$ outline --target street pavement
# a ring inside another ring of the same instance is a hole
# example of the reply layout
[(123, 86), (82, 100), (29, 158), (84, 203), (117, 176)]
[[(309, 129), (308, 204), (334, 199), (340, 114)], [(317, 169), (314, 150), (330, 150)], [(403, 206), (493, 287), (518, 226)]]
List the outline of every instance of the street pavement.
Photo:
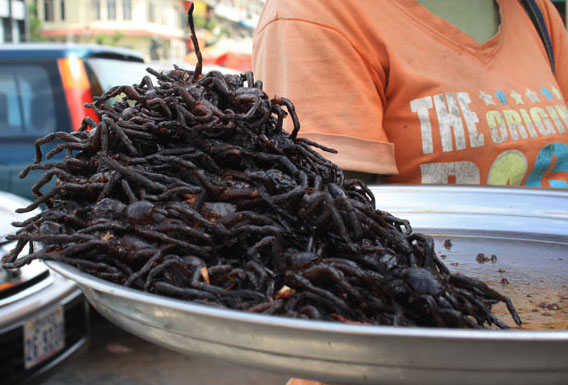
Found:
[(40, 385), (245, 385), (285, 385), (288, 378), (228, 364), (203, 357), (186, 355), (169, 350), (143, 340), (115, 326), (92, 310), (92, 339), (89, 350), (84, 354), (70, 360), (62, 366), (51, 376), (43, 381)]

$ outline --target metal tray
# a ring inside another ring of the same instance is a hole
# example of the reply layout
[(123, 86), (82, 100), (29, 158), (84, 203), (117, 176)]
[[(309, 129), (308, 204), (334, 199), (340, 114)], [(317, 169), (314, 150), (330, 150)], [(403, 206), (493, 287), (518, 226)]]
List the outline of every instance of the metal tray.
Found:
[[(540, 327), (559, 327), (564, 330), (466, 330), (364, 326), (339, 323), (299, 320), (212, 308), (129, 289), (93, 277), (65, 264), (48, 262), (52, 269), (77, 282), (95, 309), (118, 326), (153, 343), (184, 353), (204, 355), (261, 370), (298, 377), (343, 384), (500, 384), (568, 384), (568, 326), (562, 323), (568, 313), (568, 193), (561, 191), (508, 188), (432, 186), (389, 186), (372, 187), (379, 208), (410, 220), (414, 230), (434, 235), (437, 254), (442, 255), (450, 269), (490, 281), (499, 291), (506, 290), (524, 300), (518, 307), (522, 318), (541, 316), (535, 323), (546, 320)], [(493, 262), (480, 263), (475, 259), (479, 252), (497, 257)], [(547, 300), (561, 306), (556, 310), (543, 309)], [(448, 238), (453, 244), (449, 250), (443, 244)], [(501, 283), (504, 277), (510, 284)]]

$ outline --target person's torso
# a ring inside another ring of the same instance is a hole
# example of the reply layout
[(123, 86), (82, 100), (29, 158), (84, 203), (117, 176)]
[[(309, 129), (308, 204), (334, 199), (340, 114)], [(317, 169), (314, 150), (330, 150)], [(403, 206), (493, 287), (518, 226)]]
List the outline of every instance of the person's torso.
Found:
[(395, 154), (399, 175), (388, 178), (388, 182), (415, 183), (513, 185), (568, 188), (568, 110), (539, 38), (521, 6), (512, 0), (505, 0), (500, 3), (501, 24), (496, 35), (481, 45), (463, 31), (411, 0), (400, 0), (394, 6), (399, 8), (398, 19), (378, 26), (389, 39), (386, 46), (388, 55), (389, 71), (383, 124), (389, 140), (395, 144)]

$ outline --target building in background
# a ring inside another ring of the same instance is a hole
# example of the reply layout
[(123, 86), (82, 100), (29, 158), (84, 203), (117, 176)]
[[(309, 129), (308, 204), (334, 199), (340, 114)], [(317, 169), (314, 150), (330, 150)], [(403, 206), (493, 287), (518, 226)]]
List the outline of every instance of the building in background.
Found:
[(107, 44), (130, 48), (142, 52), (148, 61), (172, 61), (181, 60), (186, 53), (186, 43), (189, 32), (187, 28), (186, 0), (27, 0), (28, 6), (36, 12), (35, 16), (41, 23), (41, 36), (52, 41)]
[(258, 22), (259, 16), (263, 6), (266, 0), (202, 0), (195, 3), (204, 2), (213, 10), (212, 14), (218, 19), (220, 24), (231, 29), (236, 35), (243, 37), (251, 37)]
[(0, 0), (0, 43), (16, 43), (28, 40), (27, 33), (28, 30), (27, 25), (27, 10), (24, 0)]

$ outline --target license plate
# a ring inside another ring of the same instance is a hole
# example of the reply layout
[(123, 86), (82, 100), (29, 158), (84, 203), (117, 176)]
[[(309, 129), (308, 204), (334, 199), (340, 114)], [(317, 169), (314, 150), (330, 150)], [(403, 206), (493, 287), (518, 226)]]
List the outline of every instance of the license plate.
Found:
[(25, 368), (29, 369), (58, 352), (65, 346), (64, 313), (62, 306), (59, 306), (29, 320), (24, 325), (24, 356)]

